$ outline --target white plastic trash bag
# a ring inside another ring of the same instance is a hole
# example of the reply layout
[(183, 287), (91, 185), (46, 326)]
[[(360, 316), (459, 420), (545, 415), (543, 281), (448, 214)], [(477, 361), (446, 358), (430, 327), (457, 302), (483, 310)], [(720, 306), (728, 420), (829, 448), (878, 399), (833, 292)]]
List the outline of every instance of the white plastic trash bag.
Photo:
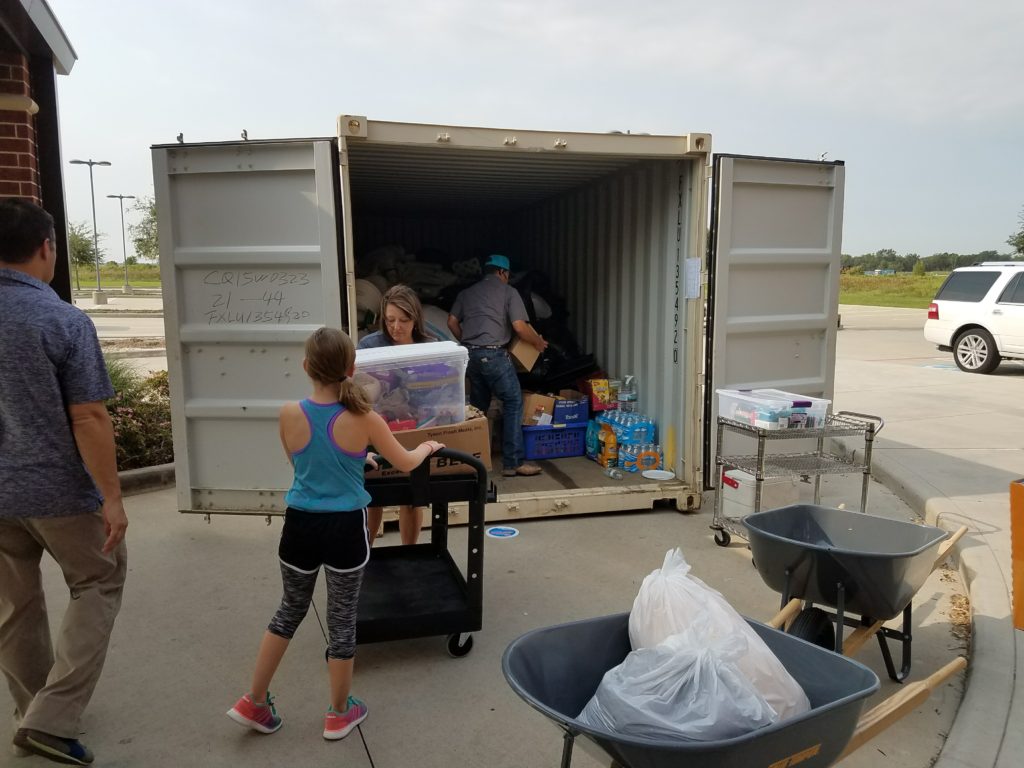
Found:
[(700, 627), (694, 625), (685, 631), (670, 637), (661, 645), (632, 651), (621, 664), (606, 672), (595, 694), (577, 718), (585, 724), (611, 733), (665, 740), (714, 741), (736, 737), (770, 724), (778, 719), (777, 714), (735, 663), (747, 652), (747, 640), (739, 633), (707, 645)]
[(708, 644), (716, 644), (734, 635), (740, 635), (748, 641), (746, 651), (735, 663), (783, 720), (808, 711), (810, 704), (803, 690), (778, 659), (744, 619), (720, 594), (689, 573), (690, 569), (678, 547), (667, 552), (662, 568), (654, 571), (644, 579), (634, 603), (629, 620), (629, 634), (632, 649), (652, 648), (691, 626), (700, 627)]

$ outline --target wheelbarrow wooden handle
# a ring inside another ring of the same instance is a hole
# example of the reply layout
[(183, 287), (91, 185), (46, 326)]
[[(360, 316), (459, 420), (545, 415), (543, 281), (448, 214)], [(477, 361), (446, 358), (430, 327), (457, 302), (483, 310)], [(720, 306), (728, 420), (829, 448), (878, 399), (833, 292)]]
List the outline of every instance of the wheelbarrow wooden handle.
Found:
[(802, 602), (799, 598), (793, 598), (770, 620), (766, 624), (775, 629), (781, 629), (801, 612)]
[(946, 558), (949, 552), (968, 531), (967, 526), (960, 526), (949, 538), (942, 542), (939, 548), (933, 569), (939, 566)]
[(847, 637), (843, 640), (843, 656), (851, 657), (859, 651), (862, 646), (876, 634), (883, 625), (884, 622), (879, 620), (870, 625), (858, 627)]
[(967, 662), (964, 657), (958, 657), (924, 680), (909, 684), (874, 708), (861, 716), (856, 729), (842, 754), (836, 759), (837, 763), (908, 713), (922, 704), (935, 689), (953, 675), (966, 667)]

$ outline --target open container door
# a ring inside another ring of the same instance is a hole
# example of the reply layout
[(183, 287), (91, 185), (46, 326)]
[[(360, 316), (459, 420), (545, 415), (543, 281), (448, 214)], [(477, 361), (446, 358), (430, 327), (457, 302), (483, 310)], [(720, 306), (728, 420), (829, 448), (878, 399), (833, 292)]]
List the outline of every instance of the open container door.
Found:
[(181, 512), (283, 513), (283, 492), (291, 483), (291, 470), (277, 438), (276, 420), (281, 403), (307, 396), (309, 389), (302, 367), (304, 339), (320, 325), (341, 327), (344, 308), (339, 285), (336, 180), (337, 155), (333, 139), (156, 146), (152, 151), (158, 223), (178, 503)]
[(833, 395), (845, 168), (841, 161), (821, 162), (715, 154), (713, 164), (711, 231), (708, 264), (708, 313), (704, 407), (704, 488), (714, 488), (717, 410), (716, 388), (773, 388), (832, 399)]

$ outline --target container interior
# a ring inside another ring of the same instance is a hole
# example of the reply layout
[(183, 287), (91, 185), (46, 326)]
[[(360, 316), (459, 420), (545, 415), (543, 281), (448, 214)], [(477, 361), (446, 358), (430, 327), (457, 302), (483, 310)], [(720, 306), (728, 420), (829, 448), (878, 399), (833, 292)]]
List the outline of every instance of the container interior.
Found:
[[(528, 271), (530, 279), (549, 283), (549, 294), (565, 301), (551, 310), (566, 332), (556, 340), (581, 355), (592, 354), (597, 366), (616, 379), (630, 373), (638, 378), (638, 409), (656, 418), (667, 467), (685, 479), (682, 457), (683, 430), (698, 427), (684, 423), (687, 329), (682, 294), (683, 267), (691, 237), (700, 173), (695, 173), (696, 160), (674, 157), (467, 149), (454, 146), (407, 146), (350, 140), (347, 150), (356, 276), (365, 272), (367, 255), (384, 246), (400, 246), (407, 251), (452, 264), (498, 252), (510, 257), (514, 275)], [(558, 464), (566, 478), (528, 479), (538, 490), (606, 484), (599, 472), (589, 473), (577, 459)], [(428, 316), (444, 318), (451, 296), (433, 301), (421, 297), (425, 306), (438, 305)], [(528, 478), (516, 478), (517, 490), (525, 489)]]

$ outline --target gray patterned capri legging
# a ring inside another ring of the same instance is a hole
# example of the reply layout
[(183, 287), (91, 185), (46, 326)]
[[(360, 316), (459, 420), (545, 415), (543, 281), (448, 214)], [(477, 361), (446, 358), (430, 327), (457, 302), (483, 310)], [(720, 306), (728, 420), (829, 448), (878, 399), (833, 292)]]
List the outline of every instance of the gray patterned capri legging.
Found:
[(365, 510), (342, 512), (307, 512), (288, 508), (279, 549), (283, 587), (282, 601), (268, 627), (269, 632), (290, 640), (307, 613), (311, 601), (320, 567), (324, 567), (327, 589), (328, 659), (351, 659), (355, 656), (357, 607), (364, 568), (370, 554), (365, 523)]

